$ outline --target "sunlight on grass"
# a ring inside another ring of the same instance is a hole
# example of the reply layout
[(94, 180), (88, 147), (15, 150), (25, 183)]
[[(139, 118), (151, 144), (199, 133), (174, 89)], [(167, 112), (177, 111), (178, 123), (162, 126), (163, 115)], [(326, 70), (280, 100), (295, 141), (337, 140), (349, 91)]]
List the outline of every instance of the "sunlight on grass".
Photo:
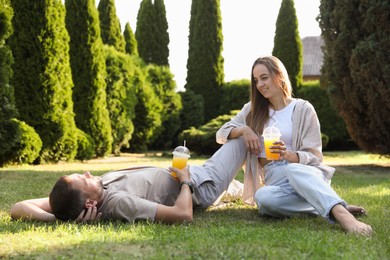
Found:
[(364, 153), (360, 151), (349, 151), (347, 152), (324, 152), (324, 160), (323, 160), (325, 164), (334, 165), (368, 165), (372, 164), (384, 166), (390, 166), (390, 157), (381, 156), (376, 154), (370, 154)]
[[(127, 168), (137, 166), (155, 166), (164, 168), (168, 168), (171, 164), (172, 158), (167, 156), (162, 156), (159, 152), (156, 157), (155, 154), (123, 154), (119, 157), (113, 156), (109, 156), (102, 158), (93, 159), (86, 162), (68, 162), (70, 163), (62, 162), (49, 164), (37, 165), (7, 166), (5, 170), (9, 172), (22, 170), (26, 171), (45, 172), (49, 171), (66, 172), (95, 171), (108, 171)], [(205, 157), (197, 157), (189, 159), (189, 164), (196, 165), (202, 165), (206, 159)], [(0, 173), (2, 170), (0, 167)]]
[[(390, 211), (390, 159), (354, 151), (349, 152), (325, 153), (324, 162), (335, 167), (337, 170), (331, 184), (338, 194), (349, 203), (364, 206), (369, 214), (358, 219), (371, 225), (375, 232), (372, 238), (356, 237), (352, 235), (346, 235), (338, 224), (332, 225), (320, 217), (297, 217), (282, 219), (260, 217), (256, 207), (247, 205), (240, 200), (204, 210), (194, 210), (194, 223), (183, 225), (166, 225), (143, 222), (137, 223), (103, 222), (93, 225), (57, 222), (52, 224), (32, 221), (12, 221), (8, 212), (12, 204), (23, 199), (47, 196), (54, 182), (60, 175), (87, 170), (100, 175), (108, 171), (143, 165), (152, 165), (165, 168), (171, 165), (171, 153), (124, 154), (120, 157), (111, 156), (83, 162), (59, 163), (54, 164), (13, 166), (0, 168), (0, 258), (35, 259), (261, 259), (390, 259), (390, 245), (388, 218)], [(202, 165), (207, 158), (193, 155), (188, 163), (194, 165)], [(237, 178), (242, 180), (242, 170)]]
[[(74, 248), (78, 248), (82, 244), (110, 242), (114, 244), (126, 241), (140, 242), (152, 239), (155, 235), (152, 227), (151, 229), (147, 226), (127, 225), (121, 224), (117, 226), (111, 223), (106, 223), (95, 225), (81, 225), (68, 223), (56, 225), (45, 224), (43, 225), (31, 222), (31, 225), (20, 224), (25, 228), (8, 233), (0, 234), (0, 242), (2, 235), (6, 237), (8, 243), (0, 243), (0, 257), (6, 255), (12, 255), (14, 251), (20, 254), (31, 254), (35, 252), (54, 252), (57, 250), (65, 250)], [(18, 221), (13, 223), (19, 223)], [(13, 245), (12, 247), (7, 245)]]
[(390, 198), (390, 190), (389, 186), (387, 187), (369, 186), (365, 187), (363, 187), (352, 190), (349, 192), (352, 192), (357, 195), (370, 196), (380, 198), (387, 196)]

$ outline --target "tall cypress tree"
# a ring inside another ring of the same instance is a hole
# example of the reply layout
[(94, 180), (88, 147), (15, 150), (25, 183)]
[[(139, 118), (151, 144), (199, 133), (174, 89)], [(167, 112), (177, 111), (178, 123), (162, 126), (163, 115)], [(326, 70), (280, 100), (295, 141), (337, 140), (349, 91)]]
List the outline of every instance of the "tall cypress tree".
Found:
[(168, 25), (166, 17), (166, 12), (164, 2), (163, 0), (155, 0), (153, 4), (151, 0), (142, 0), (137, 17), (137, 24), (135, 36), (138, 44), (138, 52), (140, 57), (147, 63), (152, 63), (158, 65), (169, 65), (168, 59), (169, 55), (169, 50), (168, 46), (169, 42)]
[(11, 65), (13, 63), (13, 59), (11, 51), (9, 47), (5, 44), (5, 40), (11, 35), (12, 31), (11, 16), (12, 18), (12, 9), (10, 5), (10, 0), (0, 0), (0, 66), (0, 122), (3, 122), (12, 118), (15, 117), (16, 113), (14, 101), (13, 88), (10, 82), (12, 76), (12, 72)]
[(135, 107), (135, 117), (133, 121), (134, 127), (134, 132), (130, 144), (130, 150), (137, 152), (146, 151), (150, 143), (157, 137), (156, 132), (161, 126), (162, 122), (161, 120), (163, 105), (161, 101), (155, 92), (150, 82), (147, 81), (147, 69), (138, 63), (138, 67), (135, 71), (133, 82), (136, 88), (137, 103)]
[(181, 97), (180, 94), (176, 93), (176, 84), (173, 78), (173, 76), (168, 67), (164, 66), (149, 65), (147, 68), (147, 77), (157, 95), (160, 99), (163, 107), (161, 115), (162, 124), (157, 131), (156, 138), (151, 145), (153, 148), (160, 149), (165, 149), (172, 148), (172, 144), (176, 142), (177, 133), (180, 128), (180, 113), (182, 109)]
[(277, 57), (282, 61), (286, 68), (289, 75), (293, 90), (293, 93), (297, 93), (297, 87), (301, 85), (302, 79), (302, 72), (303, 56), (302, 43), (299, 35), (298, 26), (298, 22), (295, 9), (293, 0), (283, 0), (280, 7), (278, 16), (276, 24), (276, 30), (274, 40), (274, 46), (272, 54)]
[(204, 110), (205, 114), (204, 119), (207, 121), (214, 117), (218, 114), (219, 102), (219, 94), (224, 81), (224, 72), (222, 52), (223, 47), (222, 20), (220, 10), (220, 0), (197, 0), (192, 2), (190, 23), (189, 44), (189, 48), (187, 64), (187, 76), (185, 88), (201, 95), (204, 100)]
[(165, 65), (169, 66), (169, 60), (168, 62), (169, 52), (169, 44), (170, 40), (168, 30), (168, 24), (166, 16), (166, 11), (165, 7), (164, 0), (154, 0), (154, 5), (156, 17), (154, 23), (156, 27), (155, 30), (155, 39), (158, 44), (158, 49), (154, 50), (154, 63), (158, 65)]
[(106, 60), (106, 66), (108, 75), (106, 80), (107, 84), (107, 101), (112, 131), (113, 141), (112, 150), (118, 156), (122, 147), (128, 147), (134, 129), (133, 120), (135, 116), (135, 107), (137, 100), (135, 93), (136, 88), (134, 83), (135, 79), (135, 64), (130, 56), (118, 51), (116, 51), (114, 47), (105, 46)]
[(11, 39), (11, 44), (15, 62), (13, 66), (14, 75), (13, 80), (15, 91), (16, 103), (21, 119), (33, 127), (39, 134), (43, 142), (41, 158), (45, 160), (52, 160), (71, 159), (75, 157), (77, 150), (77, 140), (75, 135), (76, 129), (73, 112), (72, 91), (73, 86), (69, 61), (69, 36), (65, 28), (65, 10), (60, 0), (47, 0), (35, 1), (13, 0), (12, 5), (14, 11), (13, 22), (14, 33)]
[(105, 75), (106, 77), (105, 59), (103, 47), (103, 43), (100, 36), (100, 32), (98, 12), (95, 6), (94, 0), (65, 0), (66, 12), (66, 24), (70, 37), (70, 58), (73, 80), (75, 85), (73, 95), (76, 124), (79, 128), (91, 136), (95, 142), (96, 155), (103, 156), (111, 152), (112, 140), (111, 131), (111, 127), (109, 119), (109, 114), (107, 108)]
[(322, 69), (321, 85), (325, 86), (330, 94), (332, 100), (341, 116), (344, 120), (351, 137), (358, 145), (363, 150), (389, 156), (390, 152), (390, 76), (390, 35), (389, 18), (390, 8), (388, 0), (361, 1), (357, 0), (329, 0), (321, 1), (319, 21), (325, 45), (324, 50), (324, 63)]
[(129, 23), (127, 22), (125, 26), (125, 29), (123, 35), (124, 35), (125, 45), (125, 52), (128, 54), (138, 56), (138, 45), (134, 34), (131, 28)]
[(101, 36), (103, 43), (111, 46), (115, 47), (118, 51), (123, 52), (125, 51), (125, 44), (123, 36), (121, 31), (121, 27), (120, 22), (116, 14), (115, 0), (100, 0), (98, 6), (100, 25), (101, 32)]

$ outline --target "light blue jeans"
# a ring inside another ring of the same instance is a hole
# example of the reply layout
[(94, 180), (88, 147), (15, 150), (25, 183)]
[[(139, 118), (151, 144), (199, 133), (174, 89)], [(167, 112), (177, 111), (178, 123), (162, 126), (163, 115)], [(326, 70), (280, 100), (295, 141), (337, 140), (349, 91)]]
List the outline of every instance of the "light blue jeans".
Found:
[(331, 209), (336, 205), (340, 204), (346, 207), (346, 202), (341, 199), (331, 187), (329, 183), (319, 169), (314, 167), (297, 163), (289, 163), (286, 161), (273, 161), (264, 166), (265, 178), (265, 186), (259, 189), (255, 194), (255, 198), (260, 214), (268, 215), (276, 217), (286, 217), (304, 213), (320, 215), (326, 219), (331, 223), (334, 223), (334, 219), (330, 214)]

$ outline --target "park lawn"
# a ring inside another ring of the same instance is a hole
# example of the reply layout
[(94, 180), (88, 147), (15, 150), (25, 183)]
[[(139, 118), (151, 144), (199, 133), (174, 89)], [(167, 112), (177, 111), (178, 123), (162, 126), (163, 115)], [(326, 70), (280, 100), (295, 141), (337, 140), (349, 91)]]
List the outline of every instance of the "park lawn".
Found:
[[(84, 163), (64, 163), (33, 166), (12, 166), (0, 169), (0, 258), (79, 259), (246, 259), (390, 259), (389, 217), (390, 213), (390, 159), (358, 152), (339, 152), (325, 154), (324, 162), (338, 169), (331, 183), (337, 193), (349, 203), (364, 206), (368, 212), (368, 216), (360, 217), (362, 221), (370, 224), (374, 230), (374, 235), (370, 238), (345, 234), (338, 224), (332, 225), (320, 217), (305, 216), (300, 218), (279, 219), (260, 217), (256, 208), (245, 205), (238, 201), (206, 210), (195, 210), (193, 223), (181, 225), (167, 225), (143, 222), (134, 223), (104, 222), (88, 225), (61, 222), (47, 223), (32, 221), (15, 221), (10, 219), (9, 210), (12, 204), (18, 201), (31, 198), (46, 197), (57, 178), (62, 175), (89, 170), (96, 175), (100, 175), (110, 170), (124, 168), (135, 165), (152, 165), (167, 167), (171, 164), (171, 158), (152, 154), (125, 154), (120, 157), (112, 157), (97, 159)], [(206, 158), (193, 156), (190, 164), (201, 164)], [(242, 180), (242, 171), (237, 178)]]

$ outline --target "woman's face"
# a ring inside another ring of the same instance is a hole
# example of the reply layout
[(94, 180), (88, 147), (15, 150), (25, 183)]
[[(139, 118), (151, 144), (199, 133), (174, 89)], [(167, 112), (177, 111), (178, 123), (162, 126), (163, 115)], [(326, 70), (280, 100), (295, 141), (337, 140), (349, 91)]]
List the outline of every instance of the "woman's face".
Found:
[(283, 97), (283, 92), (281, 88), (279, 86), (275, 85), (270, 73), (266, 66), (262, 64), (257, 64), (253, 69), (253, 76), (255, 84), (257, 89), (265, 98), (270, 99), (270, 98)]

